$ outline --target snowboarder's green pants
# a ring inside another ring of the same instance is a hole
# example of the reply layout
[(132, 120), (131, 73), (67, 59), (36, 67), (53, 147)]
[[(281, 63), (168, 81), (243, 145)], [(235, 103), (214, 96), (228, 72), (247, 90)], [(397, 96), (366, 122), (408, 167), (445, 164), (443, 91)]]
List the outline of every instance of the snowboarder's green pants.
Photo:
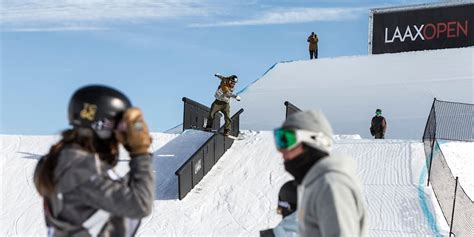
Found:
[(222, 101), (216, 100), (212, 103), (211, 108), (208, 116), (206, 128), (211, 128), (215, 117), (215, 114), (220, 111), (224, 114), (225, 122), (225, 130), (230, 131), (231, 127), (230, 108), (230, 104)]

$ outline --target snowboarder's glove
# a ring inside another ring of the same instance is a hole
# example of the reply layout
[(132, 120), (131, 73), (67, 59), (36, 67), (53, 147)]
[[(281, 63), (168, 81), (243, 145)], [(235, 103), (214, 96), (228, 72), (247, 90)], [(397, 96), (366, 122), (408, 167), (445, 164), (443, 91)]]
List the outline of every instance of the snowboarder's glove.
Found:
[(235, 98), (238, 102), (239, 101), (241, 100), (241, 97), (237, 95)]
[(116, 133), (117, 140), (123, 144), (132, 157), (143, 155), (148, 153), (148, 149), (151, 144), (152, 138), (151, 140), (146, 122), (144, 120), (143, 115), (140, 109), (136, 108), (130, 108), (125, 112), (121, 121), (118, 126)]
[(216, 77), (220, 77), (218, 78), (222, 77), (222, 75), (218, 73), (215, 73), (214, 76)]

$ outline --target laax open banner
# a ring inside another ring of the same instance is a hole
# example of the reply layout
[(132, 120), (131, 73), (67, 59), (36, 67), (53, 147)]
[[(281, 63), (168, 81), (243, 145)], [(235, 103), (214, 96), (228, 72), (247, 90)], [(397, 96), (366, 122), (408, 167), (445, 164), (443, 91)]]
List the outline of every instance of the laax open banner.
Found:
[(439, 6), (435, 7), (410, 9), (411, 8), (373, 10), (372, 26), (371, 54), (378, 54), (421, 50), (436, 49), (465, 47), (474, 45), (474, 3), (451, 6)]

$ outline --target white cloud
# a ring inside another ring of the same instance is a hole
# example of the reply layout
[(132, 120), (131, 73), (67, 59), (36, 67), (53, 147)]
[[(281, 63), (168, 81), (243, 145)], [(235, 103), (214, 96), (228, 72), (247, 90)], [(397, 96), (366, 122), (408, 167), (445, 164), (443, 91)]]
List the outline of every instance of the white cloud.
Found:
[(193, 0), (162, 0), (158, 1), (150, 0), (60, 0), (3, 0), (0, 6), (2, 29), (14, 29), (21, 30), (22, 28), (43, 29), (55, 29), (72, 30), (81, 28), (88, 29), (82, 25), (95, 25), (90, 29), (99, 29), (98, 25), (110, 23), (114, 23), (118, 21), (135, 22), (145, 20), (155, 20), (191, 16), (205, 16), (213, 9), (201, 1)]
[(236, 26), (257, 25), (278, 24), (301, 23), (320, 21), (341, 21), (354, 19), (368, 12), (368, 9), (364, 8), (291, 8), (289, 9), (281, 9), (273, 10), (260, 14), (261, 16), (250, 19), (212, 23), (197, 23), (189, 25), (191, 27), (213, 27)]
[[(196, 23), (188, 26), (192, 27), (215, 27), (299, 23), (322, 21), (339, 21), (353, 19), (368, 11), (366, 8), (274, 8), (264, 11), (257, 5), (255, 10), (242, 3), (230, 1), (186, 0), (2, 0), (0, 7), (0, 19), (2, 31), (81, 31), (110, 29), (114, 23), (132, 23), (170, 19), (178, 19), (184, 17), (201, 17), (214, 16), (218, 19), (211, 23)], [(218, 20), (225, 15), (227, 17), (236, 17), (234, 21), (225, 21)], [(252, 14), (257, 17), (243, 19), (239, 16)]]
[(54, 27), (34, 28), (10, 28), (2, 29), (2, 31), (7, 32), (49, 32), (68, 31), (102, 31), (107, 30), (110, 28), (100, 27), (91, 27), (71, 26), (66, 26), (64, 27)]

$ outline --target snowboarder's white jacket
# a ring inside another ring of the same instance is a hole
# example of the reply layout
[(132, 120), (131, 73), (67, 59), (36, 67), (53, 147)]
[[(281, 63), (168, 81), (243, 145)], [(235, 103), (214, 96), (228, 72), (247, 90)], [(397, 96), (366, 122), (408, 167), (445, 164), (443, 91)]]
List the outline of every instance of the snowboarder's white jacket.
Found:
[(300, 236), (304, 237), (309, 236), (367, 236), (367, 219), (360, 181), (356, 175), (355, 163), (351, 158), (338, 155), (330, 155), (315, 163), (305, 176), (301, 184), (298, 188), (298, 217)]
[[(153, 186), (154, 180), (152, 170), (151, 158), (149, 154), (135, 157), (130, 160), (130, 171), (125, 179), (114, 179), (107, 171), (112, 167), (99, 160), (97, 156), (73, 145), (64, 148), (60, 153), (54, 175), (56, 181), (56, 190), (52, 196), (45, 199), (45, 218), (48, 225), (48, 236), (133, 236), (139, 224), (139, 220), (151, 213), (153, 206)], [(35, 172), (35, 176), (43, 163), (44, 156), (39, 162)]]
[(215, 98), (220, 101), (227, 103), (230, 103), (231, 99), (231, 98), (235, 98), (238, 96), (237, 95), (233, 93), (234, 89), (229, 83), (229, 77), (225, 77), (220, 75), (216, 75), (221, 81), (221, 82), (218, 88), (215, 93)]

